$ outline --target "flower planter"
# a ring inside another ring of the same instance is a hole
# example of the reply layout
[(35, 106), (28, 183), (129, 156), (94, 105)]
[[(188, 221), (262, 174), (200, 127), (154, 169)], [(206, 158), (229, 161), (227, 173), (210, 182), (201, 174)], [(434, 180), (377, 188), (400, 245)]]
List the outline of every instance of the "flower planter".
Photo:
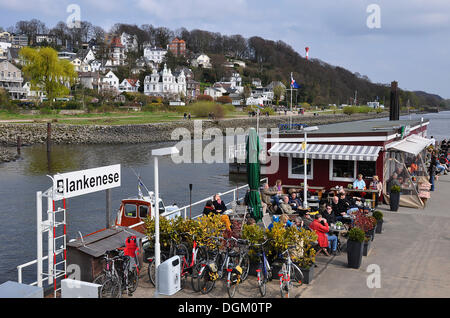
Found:
[(371, 244), (372, 240), (367, 240), (369, 241), (365, 241), (363, 247), (363, 256), (368, 256), (368, 254), (371, 248)]
[(362, 260), (364, 244), (364, 242), (358, 242), (350, 240), (348, 240), (347, 243), (347, 253), (348, 267), (357, 269), (360, 268)]
[(398, 192), (393, 192), (391, 193), (390, 194), (389, 200), (390, 202), (390, 211), (398, 211), (400, 199), (400, 193)]
[(311, 265), (308, 269), (300, 267), (299, 267), (303, 274), (303, 278), (302, 283), (305, 284), (310, 284), (313, 279), (314, 273), (314, 265)]
[(371, 238), (371, 241), (373, 241), (375, 236), (375, 228), (366, 232), (367, 236)]
[(376, 230), (375, 228), (375, 233), (380, 234), (382, 233), (383, 220), (378, 220), (377, 223)]

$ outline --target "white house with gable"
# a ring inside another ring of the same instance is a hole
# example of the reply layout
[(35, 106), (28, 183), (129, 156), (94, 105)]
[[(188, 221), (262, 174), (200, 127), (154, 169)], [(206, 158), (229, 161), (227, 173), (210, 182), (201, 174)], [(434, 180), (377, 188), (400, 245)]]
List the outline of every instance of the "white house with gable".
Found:
[(172, 74), (171, 69), (168, 69), (166, 63), (163, 70), (159, 74), (154, 68), (151, 75), (146, 76), (144, 82), (144, 94), (151, 96), (164, 96), (168, 97), (172, 95), (176, 95), (181, 96), (182, 94), (186, 97), (186, 77), (183, 70), (178, 74)]
[(120, 83), (119, 82), (119, 78), (111, 71), (109, 71), (102, 79), (102, 83), (107, 85), (103, 85), (105, 86), (111, 86), (109, 87), (116, 89), (118, 92)]

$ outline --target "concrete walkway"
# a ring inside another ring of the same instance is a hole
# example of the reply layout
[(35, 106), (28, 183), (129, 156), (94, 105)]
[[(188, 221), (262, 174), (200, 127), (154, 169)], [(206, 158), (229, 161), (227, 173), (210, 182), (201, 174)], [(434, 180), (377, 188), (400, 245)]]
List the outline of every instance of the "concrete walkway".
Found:
[[(435, 298), (450, 297), (450, 175), (440, 177), (436, 184), (436, 189), (424, 210), (399, 207), (398, 212), (390, 212), (388, 206), (382, 206), (378, 209), (384, 213), (383, 233), (376, 235), (368, 256), (364, 257), (360, 269), (353, 269), (347, 268), (347, 254), (344, 252), (334, 257), (318, 256), (313, 283), (294, 288), (293, 292), (291, 297), (314, 298), (385, 298), (392, 297), (405, 298), (430, 297)], [(218, 281), (215, 288), (208, 296), (193, 292), (188, 278), (187, 288), (172, 296), (178, 298), (228, 298), (225, 281)], [(240, 287), (236, 294), (235, 298), (260, 298), (255, 276), (250, 276)], [(149, 281), (146, 269), (142, 273), (138, 289), (132, 297), (153, 297), (154, 289)], [(379, 268), (380, 276), (380, 288), (369, 288), (367, 282), (369, 278), (373, 277), (374, 271), (367, 272), (369, 265)], [(274, 280), (268, 285), (266, 298), (280, 298), (278, 281)]]

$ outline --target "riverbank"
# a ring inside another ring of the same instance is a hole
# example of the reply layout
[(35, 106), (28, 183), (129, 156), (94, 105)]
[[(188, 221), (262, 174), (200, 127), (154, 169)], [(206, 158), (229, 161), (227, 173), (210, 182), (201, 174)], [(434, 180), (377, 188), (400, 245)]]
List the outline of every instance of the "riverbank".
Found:
[[(59, 144), (125, 144), (161, 142), (171, 141), (172, 132), (177, 128), (184, 128), (193, 134), (194, 130), (194, 121), (181, 120), (172, 122), (132, 125), (71, 125), (55, 123), (51, 123), (52, 133), (52, 143)], [(4, 123), (0, 125), (0, 145), (8, 146), (15, 146), (17, 141), (17, 137), (21, 136), (23, 145), (41, 144), (46, 142), (47, 138), (47, 123)], [(377, 114), (375, 113), (367, 114), (355, 114), (350, 116), (343, 114), (331, 114), (309, 117), (305, 117), (297, 115), (292, 117), (292, 123), (297, 124), (322, 125), (339, 122), (347, 122), (386, 117), (386, 113)], [(245, 130), (251, 127), (256, 127), (256, 118), (251, 118), (225, 119), (217, 121), (207, 120), (202, 120), (202, 129), (215, 128), (219, 128), (224, 134), (227, 128), (242, 128)], [(261, 128), (275, 128), (282, 124), (286, 124), (290, 118), (286, 116), (271, 116), (269, 117), (261, 117), (259, 124)]]
[(4, 147), (0, 146), (0, 163), (3, 162), (8, 162), (13, 161), (17, 159), (17, 155), (16, 150), (15, 148)]

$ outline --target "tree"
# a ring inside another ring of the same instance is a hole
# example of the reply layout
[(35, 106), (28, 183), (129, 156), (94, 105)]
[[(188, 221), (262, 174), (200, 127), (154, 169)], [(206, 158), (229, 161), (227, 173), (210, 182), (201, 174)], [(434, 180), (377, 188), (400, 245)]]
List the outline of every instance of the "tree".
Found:
[(280, 101), (282, 96), (284, 95), (286, 90), (283, 86), (279, 85), (278, 85), (273, 88), (274, 96), (276, 103), (276, 105), (279, 105), (279, 101)]
[(74, 67), (68, 60), (62, 60), (58, 59), (57, 51), (49, 47), (34, 49), (29, 47), (25, 47), (20, 50), (19, 55), (23, 59), (24, 63), (23, 71), (25, 75), (30, 77), (31, 89), (34, 90), (43, 90), (51, 103), (54, 98), (66, 95), (71, 91), (67, 86), (73, 85), (77, 77)]

